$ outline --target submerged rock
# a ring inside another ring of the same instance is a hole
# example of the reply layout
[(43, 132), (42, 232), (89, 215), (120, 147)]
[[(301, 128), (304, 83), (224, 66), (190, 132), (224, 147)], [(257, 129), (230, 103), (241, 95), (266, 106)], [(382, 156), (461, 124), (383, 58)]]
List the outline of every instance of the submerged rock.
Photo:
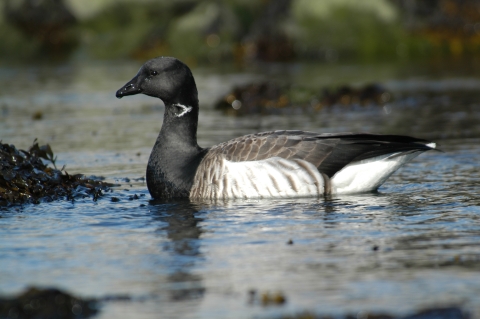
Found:
[[(42, 201), (51, 201), (61, 199), (74, 200), (77, 198), (92, 197), (95, 202), (102, 195), (102, 191), (107, 191), (111, 185), (96, 178), (88, 178), (80, 174), (70, 175), (64, 170), (58, 170), (55, 165), (56, 158), (49, 144), (41, 146), (35, 141), (28, 151), (19, 150), (13, 145), (0, 143), (0, 206), (23, 203), (38, 203)], [(55, 168), (47, 166), (43, 161), (45, 160), (51, 162)]]

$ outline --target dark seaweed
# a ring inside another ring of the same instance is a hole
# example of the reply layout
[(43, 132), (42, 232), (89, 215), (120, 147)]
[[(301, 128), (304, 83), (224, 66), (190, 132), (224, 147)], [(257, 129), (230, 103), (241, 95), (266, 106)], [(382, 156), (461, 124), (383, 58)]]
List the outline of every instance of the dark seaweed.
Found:
[(281, 85), (274, 82), (263, 82), (259, 83), (252, 83), (235, 87), (223, 97), (218, 100), (215, 104), (215, 109), (224, 111), (228, 115), (233, 115), (237, 116), (255, 114), (279, 114), (296, 109), (318, 111), (326, 107), (341, 106), (347, 107), (354, 106), (382, 106), (386, 103), (391, 101), (393, 95), (379, 84), (373, 83), (357, 88), (348, 85), (344, 85), (335, 89), (325, 88), (320, 91), (302, 87), (297, 87), (290, 85)]
[(0, 318), (7, 318), (26, 319), (35, 318), (39, 319), (82, 318), (87, 318), (92, 316), (98, 312), (98, 301), (91, 299), (83, 299), (70, 294), (55, 288), (42, 289), (32, 287), (16, 297), (10, 298), (0, 298)]
[[(40, 146), (36, 140), (28, 151), (23, 150), (19, 150), (13, 145), (4, 144), (0, 142), (0, 206), (16, 204), (48, 202), (50, 201), (64, 199), (72, 201), (79, 198), (92, 197), (94, 201), (103, 195), (103, 192), (108, 191), (112, 185), (102, 181), (97, 178), (88, 178), (81, 174), (70, 175), (62, 168), (60, 171), (56, 166), (56, 158), (49, 144)], [(44, 163), (44, 161), (53, 165), (53, 168)]]
[(280, 319), (335, 319), (333, 318), (342, 319), (356, 319), (360, 318), (367, 319), (467, 319), (471, 318), (469, 313), (458, 307), (453, 306), (451, 307), (428, 308), (405, 316), (397, 316), (387, 313), (378, 313), (366, 311), (339, 317), (340, 316), (318, 315), (307, 312), (299, 314), (277, 317)]

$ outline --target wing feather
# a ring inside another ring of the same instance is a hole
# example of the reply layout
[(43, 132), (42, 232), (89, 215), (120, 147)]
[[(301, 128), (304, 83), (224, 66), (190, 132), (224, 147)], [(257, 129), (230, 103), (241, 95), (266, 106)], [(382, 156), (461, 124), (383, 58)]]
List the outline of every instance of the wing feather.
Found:
[(319, 134), (311, 132), (297, 131), (271, 131), (243, 136), (218, 145), (210, 149), (209, 153), (222, 156), (231, 162), (256, 161), (276, 157), (287, 159), (300, 159), (311, 163), (321, 172), (330, 177), (347, 165), (353, 162), (388, 154), (423, 151), (433, 149), (427, 145), (431, 141), (406, 136), (392, 135), (381, 135), (362, 133), (355, 133)]

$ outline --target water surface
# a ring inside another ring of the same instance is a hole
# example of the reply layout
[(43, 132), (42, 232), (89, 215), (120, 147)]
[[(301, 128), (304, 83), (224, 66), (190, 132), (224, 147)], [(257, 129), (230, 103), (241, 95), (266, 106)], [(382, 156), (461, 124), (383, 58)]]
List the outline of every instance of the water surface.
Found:
[[(301, 129), (322, 132), (360, 131), (394, 134), (406, 134), (435, 140), (443, 151), (422, 154), (391, 177), (378, 193), (324, 198), (216, 202), (198, 201), (151, 202), (143, 177), (149, 153), (161, 126), (163, 107), (161, 102), (143, 95), (116, 100), (113, 93), (135, 74), (139, 65), (131, 61), (51, 66), (2, 66), (0, 70), (0, 140), (26, 149), (37, 137), (41, 143), (49, 143), (68, 172), (106, 176), (107, 180), (121, 185), (96, 202), (86, 198), (72, 202), (62, 201), (2, 209), (0, 213), (0, 294), (11, 295), (31, 285), (60, 287), (80, 296), (104, 297), (111, 295), (128, 295), (132, 300), (104, 302), (98, 318), (268, 318), (305, 311), (321, 314), (355, 314), (361, 311), (384, 311), (394, 314), (406, 314), (425, 307), (457, 305), (480, 317), (480, 173), (479, 79), (470, 68), (449, 70), (389, 65), (315, 65), (305, 64), (260, 66), (254, 70), (243, 70), (198, 68), (193, 70), (200, 91), (201, 111), (198, 137), (200, 146), (208, 146), (243, 134), (273, 129)], [(294, 111), (267, 116), (228, 117), (212, 109), (213, 102), (234, 85), (264, 79), (272, 79), (317, 87), (342, 84), (361, 85), (374, 81), (386, 86), (396, 98), (385, 107), (369, 106), (335, 107), (318, 111)], [(252, 289), (258, 294), (279, 292), (286, 297), (286, 304), (277, 306), (261, 306), (260, 297), (250, 298)], [(33, 120), (34, 113), (41, 113), (41, 120)], [(120, 202), (111, 202), (111, 196), (119, 198)]]

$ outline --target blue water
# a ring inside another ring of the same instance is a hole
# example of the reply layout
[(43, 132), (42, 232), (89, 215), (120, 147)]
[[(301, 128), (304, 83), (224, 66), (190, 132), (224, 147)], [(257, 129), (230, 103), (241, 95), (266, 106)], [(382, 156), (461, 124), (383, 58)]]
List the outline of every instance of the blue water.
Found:
[[(162, 104), (145, 96), (116, 100), (113, 93), (137, 71), (139, 65), (129, 62), (120, 67), (110, 64), (0, 68), (0, 140), (26, 149), (35, 138), (52, 146), (60, 166), (66, 165), (68, 172), (107, 176), (108, 181), (120, 184), (95, 203), (90, 198), (0, 209), (0, 295), (13, 295), (32, 285), (61, 288), (83, 297), (129, 296), (130, 300), (104, 301), (98, 318), (268, 318), (308, 311), (317, 314), (356, 314), (362, 311), (384, 311), (394, 314), (407, 314), (426, 307), (456, 305), (480, 317), (480, 148), (478, 91), (480, 80), (468, 74), (427, 75), (419, 79), (420, 69), (406, 74), (403, 69), (365, 66), (314, 66), (319, 72), (312, 75), (312, 65), (239, 72), (232, 70), (194, 69), (202, 103), (199, 130), (199, 145), (206, 146), (246, 133), (278, 128), (311, 130), (322, 132), (355, 131), (406, 134), (435, 139), (443, 152), (426, 152), (391, 177), (378, 193), (328, 198), (220, 202), (192, 201), (152, 202), (142, 178), (150, 150), (160, 127), (163, 110)], [(392, 89), (397, 99), (388, 108), (372, 107), (333, 108), (315, 113), (232, 118), (212, 110), (211, 103), (232, 85), (266, 77), (288, 79), (320, 86), (330, 83), (361, 83), (375, 79)], [(287, 299), (283, 305), (262, 305), (261, 294), (282, 294)], [(34, 121), (31, 115), (40, 110), (44, 118)]]

